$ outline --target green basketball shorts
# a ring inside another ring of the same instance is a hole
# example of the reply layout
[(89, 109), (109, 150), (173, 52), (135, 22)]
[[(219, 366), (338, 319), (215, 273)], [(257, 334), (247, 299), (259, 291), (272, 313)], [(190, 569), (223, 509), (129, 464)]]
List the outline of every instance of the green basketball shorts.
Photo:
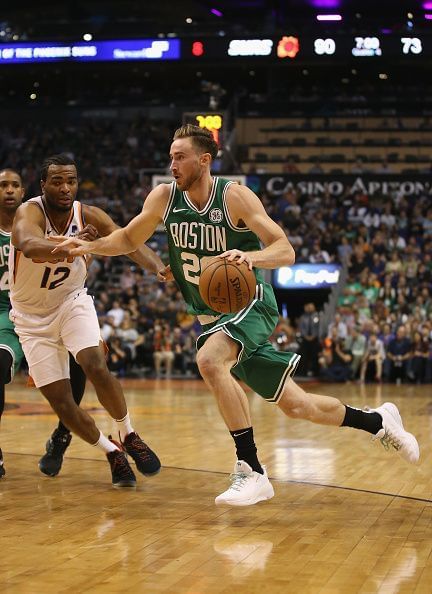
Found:
[(211, 334), (221, 331), (238, 343), (240, 347), (237, 364), (232, 368), (231, 373), (246, 384), (262, 397), (269, 402), (277, 403), (281, 397), (286, 379), (294, 374), (301, 357), (297, 353), (277, 351), (271, 343), (269, 339), (277, 324), (279, 317), (277, 306), (272, 287), (264, 282), (260, 287), (261, 299), (255, 299), (245, 308), (234, 314), (223, 314), (214, 322), (202, 326), (203, 331), (197, 339), (197, 349), (199, 350)]
[(6, 350), (11, 354), (13, 361), (13, 365), (11, 369), (9, 381), (13, 379), (14, 374), (19, 368), (24, 355), (17, 335), (15, 332), (13, 323), (9, 320), (9, 312), (5, 311), (0, 312), (0, 348)]

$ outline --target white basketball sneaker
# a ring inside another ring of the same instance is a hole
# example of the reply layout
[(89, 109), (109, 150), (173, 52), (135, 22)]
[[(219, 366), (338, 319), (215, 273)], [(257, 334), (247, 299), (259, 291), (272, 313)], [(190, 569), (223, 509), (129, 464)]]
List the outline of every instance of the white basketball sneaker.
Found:
[(230, 475), (231, 485), (227, 490), (215, 498), (216, 505), (240, 506), (245, 506), (252, 505), (264, 500), (271, 499), (274, 495), (274, 490), (268, 478), (265, 467), (263, 467), (264, 475), (254, 471), (244, 460), (238, 460), (235, 464), (233, 474)]
[(388, 450), (391, 448), (395, 449), (407, 462), (414, 464), (419, 461), (419, 446), (415, 436), (408, 432), (404, 429), (399, 411), (395, 404), (387, 402), (375, 409), (368, 409), (372, 412), (376, 412), (381, 415), (382, 419), (383, 428), (379, 430), (377, 434), (373, 436), (373, 440), (379, 439), (384, 448)]

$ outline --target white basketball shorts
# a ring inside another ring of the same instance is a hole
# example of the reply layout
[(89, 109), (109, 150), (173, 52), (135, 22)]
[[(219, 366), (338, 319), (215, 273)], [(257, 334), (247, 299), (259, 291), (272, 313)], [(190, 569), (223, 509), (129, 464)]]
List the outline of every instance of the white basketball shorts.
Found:
[(13, 309), (10, 313), (10, 318), (14, 324), (29, 367), (29, 372), (37, 388), (59, 380), (69, 378), (69, 352), (76, 358), (77, 353), (86, 348), (98, 346), (101, 340), (99, 324), (92, 297), (84, 291), (61, 304), (58, 310), (48, 315), (37, 315), (18, 312)]

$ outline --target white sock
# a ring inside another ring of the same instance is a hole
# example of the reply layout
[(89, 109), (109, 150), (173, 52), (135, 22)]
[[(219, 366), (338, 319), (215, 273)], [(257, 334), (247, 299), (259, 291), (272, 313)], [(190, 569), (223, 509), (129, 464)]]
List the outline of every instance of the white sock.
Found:
[(108, 453), (119, 449), (114, 443), (104, 436), (102, 432), (100, 430), (100, 435), (98, 440), (96, 443), (92, 444), (93, 446), (98, 447), (104, 451), (104, 453)]
[(122, 419), (116, 419), (116, 422), (118, 426), (121, 440), (123, 442), (126, 436), (134, 431), (131, 424), (129, 413), (127, 412), (126, 416)]

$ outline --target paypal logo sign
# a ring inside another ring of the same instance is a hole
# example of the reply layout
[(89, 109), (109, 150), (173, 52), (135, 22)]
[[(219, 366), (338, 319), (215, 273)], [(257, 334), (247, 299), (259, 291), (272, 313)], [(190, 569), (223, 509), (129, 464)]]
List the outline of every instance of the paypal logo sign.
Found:
[(306, 263), (295, 265), (291, 267), (283, 267), (274, 271), (273, 283), (276, 288), (297, 289), (326, 288), (330, 288), (339, 282), (340, 274), (340, 266), (336, 264), (317, 264)]

